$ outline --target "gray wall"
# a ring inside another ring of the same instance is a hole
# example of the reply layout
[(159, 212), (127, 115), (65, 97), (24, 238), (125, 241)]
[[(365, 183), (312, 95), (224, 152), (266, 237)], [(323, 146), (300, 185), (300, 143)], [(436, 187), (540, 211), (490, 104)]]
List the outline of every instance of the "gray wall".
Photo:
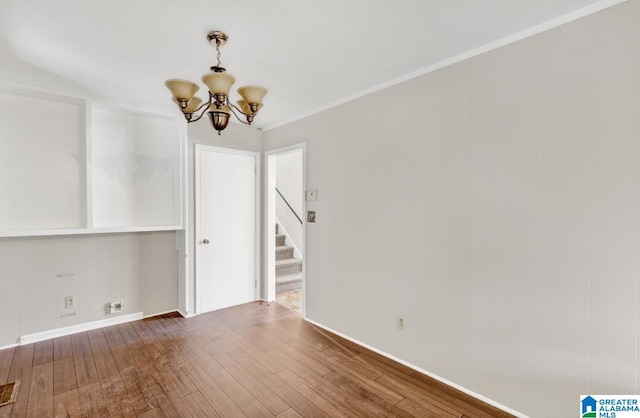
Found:
[[(318, 222), (307, 226), (307, 317), (525, 414), (542, 417), (566, 417), (576, 413), (581, 393), (638, 393), (640, 281), (640, 48), (640, 2), (631, 1), (557, 28), (264, 133), (266, 150), (301, 142), (307, 143), (307, 188), (319, 189), (319, 201), (309, 202), (307, 209), (317, 211)], [(406, 331), (395, 329), (398, 313), (406, 317)]]
[[(118, 316), (142, 312), (147, 316), (176, 310), (176, 235), (174, 231), (156, 232), (13, 238), (0, 238), (0, 348), (18, 343), (19, 337), (100, 320), (107, 320)], [(122, 313), (110, 314), (105, 308), (111, 301), (123, 301)], [(76, 307), (72, 309), (65, 309), (65, 296), (74, 296)]]

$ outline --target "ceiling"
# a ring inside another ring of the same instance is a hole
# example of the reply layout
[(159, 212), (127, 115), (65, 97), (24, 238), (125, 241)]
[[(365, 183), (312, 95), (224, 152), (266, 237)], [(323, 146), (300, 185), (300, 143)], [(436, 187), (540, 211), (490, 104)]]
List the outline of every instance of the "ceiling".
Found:
[[(199, 78), (215, 63), (215, 49), (205, 40), (209, 30), (223, 30), (230, 38), (222, 50), (222, 65), (237, 78), (236, 87), (246, 84), (260, 84), (269, 88), (264, 107), (254, 125), (269, 128), (294, 120), (411, 74), (416, 74), (443, 61), (568, 14), (581, 15), (620, 2), (615, 0), (331, 0), (315, 1), (293, 0), (120, 0), (98, 1), (76, 0), (0, 0), (0, 56), (4, 64), (22, 72), (25, 64), (62, 79), (91, 94), (130, 104), (178, 112), (162, 82), (170, 78), (187, 78), (203, 86)], [(232, 89), (232, 99), (239, 98)]]

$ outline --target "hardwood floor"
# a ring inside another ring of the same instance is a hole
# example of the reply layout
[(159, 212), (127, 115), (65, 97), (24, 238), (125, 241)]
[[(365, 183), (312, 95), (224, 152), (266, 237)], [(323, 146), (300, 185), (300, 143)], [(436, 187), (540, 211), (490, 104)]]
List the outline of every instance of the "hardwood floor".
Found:
[(297, 313), (278, 305), (257, 302), (214, 312), (187, 319), (171, 314), (0, 351), (0, 385), (20, 378), (20, 388), (15, 402), (0, 408), (0, 417), (263, 417), (291, 418), (296, 417), (443, 417), (474, 418), (506, 417), (510, 415), (357, 345), (304, 322)]

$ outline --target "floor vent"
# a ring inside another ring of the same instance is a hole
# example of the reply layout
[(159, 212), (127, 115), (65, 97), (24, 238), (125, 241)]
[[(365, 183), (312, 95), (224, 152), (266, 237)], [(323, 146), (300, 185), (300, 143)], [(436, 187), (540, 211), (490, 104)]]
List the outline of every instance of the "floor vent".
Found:
[(0, 407), (14, 402), (16, 397), (19, 385), (19, 380), (17, 381), (1, 385), (0, 386)]

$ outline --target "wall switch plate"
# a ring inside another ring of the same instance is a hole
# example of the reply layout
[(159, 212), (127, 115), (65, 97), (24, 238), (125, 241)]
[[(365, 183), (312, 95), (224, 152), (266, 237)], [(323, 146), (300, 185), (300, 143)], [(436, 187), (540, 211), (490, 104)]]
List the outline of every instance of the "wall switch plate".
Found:
[(65, 309), (70, 309), (75, 307), (75, 297), (73, 296), (68, 296), (66, 297), (65, 298)]
[(316, 212), (314, 211), (307, 211), (307, 222), (310, 223), (315, 223), (316, 221)]
[(405, 320), (403, 316), (399, 315), (398, 314), (396, 324), (398, 329), (404, 331), (405, 329)]
[(306, 190), (306, 196), (305, 194), (306, 201), (317, 201), (318, 199), (318, 191), (315, 189), (311, 189), (313, 190)]

